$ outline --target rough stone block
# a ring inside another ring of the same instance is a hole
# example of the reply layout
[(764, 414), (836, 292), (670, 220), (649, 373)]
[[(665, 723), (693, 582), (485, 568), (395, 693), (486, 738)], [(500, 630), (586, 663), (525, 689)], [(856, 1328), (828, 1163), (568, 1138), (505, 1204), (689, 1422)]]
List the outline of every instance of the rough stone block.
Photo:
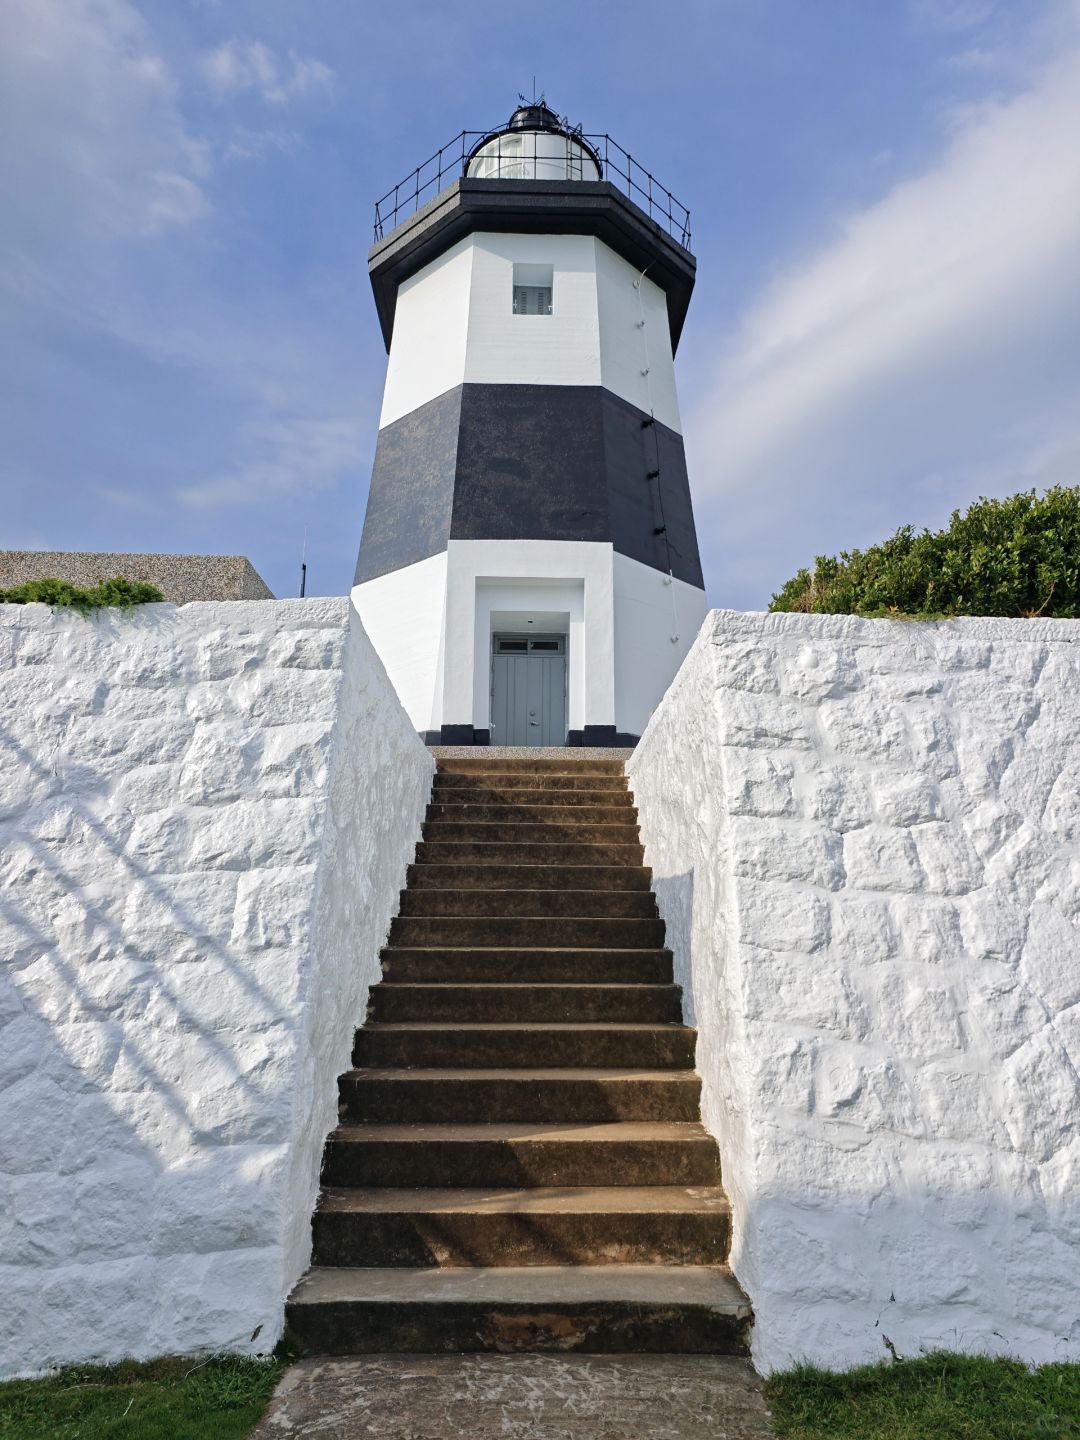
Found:
[(786, 657), (783, 669), (783, 691), (785, 695), (798, 700), (815, 702), (844, 696), (861, 685), (855, 655), (851, 647), (835, 648), (820, 644), (803, 644), (793, 654)]
[(314, 867), (310, 865), (286, 869), (261, 870), (244, 874), (239, 877), (232, 929), (231, 941), (234, 946), (254, 950), (303, 944), (310, 933), (314, 884)]
[(955, 826), (940, 822), (933, 822), (913, 827), (911, 832), (919, 865), (925, 878), (925, 889), (928, 894), (961, 895), (976, 889), (983, 883), (983, 868), (976, 853), (964, 833)]
[(1049, 1026), (1034, 1035), (1004, 1060), (1001, 1071), (1005, 1101), (1003, 1118), (1015, 1149), (1039, 1162), (1049, 1161), (1059, 1149), (1076, 1137), (1080, 1112), (1080, 1080), (1057, 1034)]
[(942, 805), (939, 787), (931, 778), (917, 771), (894, 773), (882, 771), (873, 776), (872, 787), (877, 818), (884, 824), (895, 827), (907, 827), (942, 818)]
[(234, 870), (151, 875), (130, 884), (121, 922), (122, 937), (131, 952), (157, 964), (170, 965), (185, 961), (200, 961), (209, 956), (223, 956), (231, 935), (231, 913), (235, 905), (238, 877)]
[(821, 703), (818, 712), (819, 722), (828, 742), (839, 755), (911, 767), (911, 748), (904, 720), (898, 710), (883, 703), (870, 692), (861, 691), (843, 699), (832, 699)]
[(328, 671), (340, 669), (344, 651), (345, 631), (321, 630), (285, 631), (276, 636), (269, 649), (268, 662), (272, 668), (287, 668)]
[(908, 1086), (896, 1065), (891, 1060), (862, 1062), (853, 1054), (845, 1054), (838, 1046), (833, 1053), (822, 1054), (817, 1083), (817, 1108), (821, 1114), (870, 1132), (883, 1129), (907, 1133), (917, 1133), (922, 1128), (916, 1105)]
[(828, 943), (830, 932), (830, 913), (827, 899), (809, 888), (793, 885), (771, 884), (745, 878), (739, 886), (739, 936), (744, 942), (761, 948), (777, 950), (814, 951)]
[(163, 1170), (154, 1179), (154, 1249), (161, 1254), (204, 1254), (276, 1245), (279, 1235), (278, 1210), (281, 1190), (286, 1181), (287, 1145), (233, 1145), (225, 1149), (201, 1152)]
[(332, 731), (326, 723), (310, 722), (303, 725), (283, 726), (261, 732), (257, 742), (249, 746), (257, 793), (267, 798), (319, 795), (325, 789)]
[(857, 1040), (865, 1038), (870, 1030), (871, 1014), (852, 979), (837, 966), (819, 962), (808, 976), (805, 956), (792, 952), (771, 952), (756, 947), (747, 952), (741, 1000), (746, 1019), (766, 1025), (770, 1021), (817, 1032), (824, 1037)]
[(265, 664), (267, 656), (267, 641), (263, 635), (219, 629), (210, 631), (199, 638), (195, 648), (194, 674), (199, 680), (217, 681), (255, 670)]
[(250, 793), (246, 747), (249, 737), (235, 725), (225, 726), (201, 725), (183, 752), (176, 795), (179, 800), (194, 805), (224, 805)]
[(726, 799), (729, 812), (733, 815), (790, 816), (796, 814), (796, 801), (794, 787), (794, 767), (789, 760), (751, 751), (736, 758), (733, 750), (726, 777)]
[(321, 802), (313, 798), (299, 797), (291, 800), (239, 801), (227, 807), (186, 817), (191, 836), (190, 863), (192, 868), (243, 870), (276, 866), (293, 866), (313, 863), (316, 858), (322, 809)]
[(0, 1231), (5, 1265), (46, 1268), (65, 1261), (72, 1251), (72, 1198), (68, 1178), (49, 1172), (2, 1177), (0, 1181)]
[(909, 831), (869, 826), (862, 829), (848, 832), (844, 837), (844, 862), (849, 884), (856, 889), (875, 891), (917, 893), (926, 886), (926, 877), (921, 865), (915, 839)]
[(1026, 1037), (1039, 1032), (1051, 1017), (1043, 1001), (1010, 967), (983, 963), (968, 982), (968, 1010), (969, 1022), (984, 1045), (999, 1059), (1007, 1058), (1024, 1043)]
[(817, 1045), (815, 1040), (793, 1038), (777, 1028), (758, 1026), (754, 1036), (755, 1060), (753, 1081), (776, 1107), (802, 1114), (810, 1114), (814, 1107), (814, 1074)]
[(728, 745), (773, 749), (777, 747), (810, 748), (812, 741), (801, 707), (771, 696), (734, 691), (722, 691), (717, 693), (716, 704), (722, 742)]
[(752, 818), (732, 818), (732, 867), (735, 874), (761, 880), (798, 881), (835, 890), (843, 881), (843, 871), (840, 836), (818, 825), (798, 824), (777, 825), (775, 821)]
[(873, 1028), (876, 1038), (903, 1062), (919, 1064), (960, 1054), (966, 1047), (956, 995), (951, 989), (924, 984), (909, 974), (893, 973), (883, 978), (875, 997), (875, 1022)]
[(105, 1154), (97, 1162), (66, 1177), (71, 1207), (72, 1253), (80, 1264), (146, 1254), (151, 1248), (153, 1213), (146, 1200), (153, 1192), (159, 1167), (150, 1158), (127, 1155), (116, 1157)]
[(292, 725), (310, 723), (313, 717), (333, 713), (341, 680), (340, 672), (294, 669), (281, 671), (259, 671), (231, 682), (231, 703), (261, 726)]
[(901, 943), (891, 906), (885, 898), (867, 897), (847, 888), (835, 901), (833, 911), (833, 938), (837, 951), (854, 970), (895, 958), (901, 952)]
[(951, 713), (947, 707), (933, 707), (928, 703), (920, 708), (912, 707), (907, 716), (907, 726), (911, 741), (908, 768), (919, 768), (928, 775), (939, 780), (955, 776), (959, 771), (956, 735)]
[(71, 1095), (88, 1092), (109, 1090), (123, 1038), (122, 1024), (113, 1018), (101, 1020), (80, 1014), (76, 1018), (54, 1023), (50, 1028), (50, 1038), (56, 1044), (42, 1045), (39, 1051), (41, 1076), (53, 1079)]
[(984, 1071), (977, 1060), (962, 1058), (933, 1062), (920, 1068), (913, 1077), (912, 1084), (919, 1112), (926, 1125), (927, 1134), (937, 1140), (946, 1140), (975, 1145), (1005, 1145), (1009, 1141), (995, 1098), (986, 1085)]
[(869, 786), (862, 776), (850, 769), (842, 770), (824, 766), (820, 768), (804, 768), (798, 776), (797, 785), (802, 798), (803, 811), (807, 818), (821, 821), (837, 831), (845, 831), (865, 826), (871, 822), (873, 813)]
[(900, 941), (902, 959), (924, 964), (955, 966), (965, 954), (961, 916), (969, 903), (967, 896), (960, 902), (921, 895), (896, 896), (891, 903), (894, 927)]
[(1080, 1002), (1080, 926), (1062, 916), (1049, 905), (1037, 904), (1032, 908), (1020, 961), (1020, 975), (1052, 1015)]

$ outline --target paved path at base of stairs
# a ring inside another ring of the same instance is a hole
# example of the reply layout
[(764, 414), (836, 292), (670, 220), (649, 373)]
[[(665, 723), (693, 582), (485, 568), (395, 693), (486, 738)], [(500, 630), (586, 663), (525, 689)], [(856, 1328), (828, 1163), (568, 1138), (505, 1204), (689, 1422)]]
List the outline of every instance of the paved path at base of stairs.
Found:
[(660, 1355), (606, 1356), (480, 1355), (469, 1356), (375, 1355), (344, 1359), (314, 1359), (297, 1362), (285, 1373), (252, 1440), (403, 1440), (592, 1440), (765, 1440), (773, 1435), (759, 1379), (748, 1361), (726, 1356)]

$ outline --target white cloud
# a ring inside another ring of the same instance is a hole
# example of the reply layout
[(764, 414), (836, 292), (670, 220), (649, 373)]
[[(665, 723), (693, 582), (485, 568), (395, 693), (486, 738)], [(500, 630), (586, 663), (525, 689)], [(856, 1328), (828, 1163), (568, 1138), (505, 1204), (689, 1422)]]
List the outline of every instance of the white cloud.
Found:
[(219, 97), (253, 91), (268, 103), (281, 104), (292, 99), (331, 91), (336, 81), (335, 71), (317, 58), (300, 56), (291, 50), (283, 61), (263, 42), (233, 38), (205, 55), (202, 60), (202, 71), (209, 86)]
[(154, 50), (141, 17), (128, 0), (8, 0), (0, 9), (0, 129), (7, 139), (0, 149), (0, 191), (6, 198), (0, 225), (0, 264), (9, 283), (20, 283), (55, 257), (87, 243), (153, 235), (192, 223), (208, 212), (209, 203), (202, 184), (207, 168), (207, 149), (189, 133), (177, 104), (175, 83), (164, 59)]
[[(816, 542), (831, 550), (870, 539), (859, 526), (921, 519), (917, 488), (928, 511), (1038, 472), (1037, 455), (1057, 450), (1057, 436), (1070, 428), (1080, 386), (1080, 143), (1080, 49), (1043, 72), (1022, 94), (956, 112), (939, 162), (845, 222), (836, 240), (780, 277), (750, 310), (691, 416), (687, 429), (695, 460), (695, 489), (706, 501), (725, 502), (728, 541), (746, 554), (745, 565), (770, 568), (758, 582), (766, 597)], [(778, 541), (777, 514), (785, 516), (791, 530)], [(738, 583), (754, 584), (748, 570)]]
[[(260, 248), (226, 186), (209, 205), (210, 166), (295, 152), (304, 136), (288, 126), (241, 128), (206, 102), (201, 83), (182, 96), (183, 51), (167, 52), (129, 0), (0, 0), (0, 196), (0, 329), (10, 342), (2, 357), (10, 411), (29, 406), (32, 413), (2, 459), (30, 512), (29, 491), (88, 500), (109, 516), (137, 548), (169, 548), (155, 533), (159, 524), (185, 529), (186, 543), (211, 548), (223, 525), (277, 544), (254, 500), (271, 497), (282, 510), (355, 474), (361, 493), (378, 389), (361, 371), (353, 330), (337, 323), (355, 300), (355, 278), (317, 267), (279, 270), (273, 239)], [(325, 67), (293, 57), (279, 64), (269, 52), (259, 58), (258, 89), (299, 94), (327, 86)], [(32, 529), (15, 510), (11, 528), (30, 544)], [(54, 524), (63, 530), (67, 505), (57, 503)], [(93, 451), (96, 470), (80, 468), (86, 451)], [(56, 412), (55, 435), (39, 420)]]

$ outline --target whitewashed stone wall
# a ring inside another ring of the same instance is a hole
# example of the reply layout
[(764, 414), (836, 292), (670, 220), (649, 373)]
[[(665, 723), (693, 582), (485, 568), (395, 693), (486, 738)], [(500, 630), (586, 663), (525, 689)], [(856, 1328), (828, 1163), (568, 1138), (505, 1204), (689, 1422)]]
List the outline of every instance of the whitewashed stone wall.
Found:
[(705, 1119), (718, 1138), (735, 1217), (734, 1267), (755, 1305), (755, 1360), (766, 1371), (805, 1357), (832, 1367), (935, 1347), (1017, 1354), (1032, 1362), (1080, 1357), (1080, 628), (1073, 622), (971, 620), (931, 624), (713, 612), (629, 763), (647, 849), (698, 1039)]
[(0, 608), (0, 1374), (29, 1373), (54, 1363), (223, 1348), (265, 1350), (280, 1334), (284, 1296), (307, 1262), (320, 1151), (334, 1120), (337, 1074), (344, 1068), (426, 802), (432, 766), (347, 600), (159, 605), (85, 620), (37, 606)]

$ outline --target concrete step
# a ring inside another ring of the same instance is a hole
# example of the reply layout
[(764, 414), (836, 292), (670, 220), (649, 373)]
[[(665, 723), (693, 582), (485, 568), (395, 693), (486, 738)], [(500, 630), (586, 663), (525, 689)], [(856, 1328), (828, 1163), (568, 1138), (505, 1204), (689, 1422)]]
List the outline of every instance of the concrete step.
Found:
[(370, 988), (368, 1017), (371, 1021), (392, 1023), (444, 1021), (515, 1024), (543, 1023), (681, 1025), (681, 988), (675, 985), (621, 984), (437, 984), (379, 983)]
[(761, 1379), (744, 1356), (709, 1354), (393, 1354), (298, 1358), (285, 1372), (249, 1440), (407, 1440), (453, 1437), (481, 1440), (651, 1440), (775, 1440)]
[(605, 775), (558, 772), (463, 774), (444, 773), (440, 769), (433, 778), (433, 789), (435, 793), (482, 789), (497, 795), (514, 794), (522, 790), (557, 792), (566, 794), (576, 791), (596, 791), (611, 794), (628, 794), (628, 782), (625, 775)]
[(524, 808), (537, 810), (610, 808), (625, 810), (634, 808), (632, 795), (625, 789), (617, 790), (573, 789), (569, 790), (534, 787), (501, 788), (489, 785), (482, 787), (433, 788), (432, 803), (450, 807), (461, 805), (472, 807)]
[(347, 1071), (338, 1080), (343, 1119), (394, 1124), (539, 1122), (543, 1123), (599, 1123), (615, 1121), (695, 1122), (699, 1120), (700, 1078), (692, 1071), (574, 1068), (533, 1070), (493, 1069), (478, 1070), (432, 1069), (363, 1069)]
[(575, 1265), (714, 1265), (726, 1262), (730, 1239), (730, 1205), (721, 1187), (621, 1186), (613, 1187), (539, 1187), (520, 1189), (389, 1188), (327, 1189), (322, 1192), (313, 1220), (313, 1263), (325, 1266), (413, 1267)]
[(437, 761), (437, 774), (441, 776), (452, 775), (486, 775), (501, 776), (506, 775), (625, 776), (625, 763), (622, 759), (604, 760), (592, 758), (576, 760), (572, 758), (531, 756), (527, 757), (500, 757), (488, 755), (473, 757), (440, 757)]
[(594, 823), (590, 821), (573, 824), (564, 823), (488, 822), (478, 820), (462, 821), (433, 819), (422, 823), (422, 839), (426, 841), (464, 841), (477, 843), (542, 844), (611, 844), (625, 846), (640, 843), (637, 824)]
[(562, 829), (598, 825), (629, 826), (637, 829), (637, 810), (633, 805), (577, 805), (516, 803), (510, 804), (447, 804), (434, 801), (427, 806), (426, 823), (446, 821), (462, 824), (476, 823), (501, 825), (510, 824), (546, 825)]
[(355, 1034), (353, 1065), (383, 1068), (525, 1068), (618, 1067), (684, 1070), (694, 1065), (696, 1031), (676, 1024), (467, 1024), (442, 1022), (369, 1024)]
[(314, 1354), (538, 1352), (611, 1354), (623, 1352), (745, 1354), (751, 1320), (750, 1304), (726, 1267), (557, 1266), (553, 1267), (433, 1269), (313, 1268), (303, 1277), (286, 1303), (287, 1332), (296, 1346)]
[(431, 947), (435, 946), (559, 948), (565, 946), (583, 948), (659, 948), (665, 943), (664, 920), (647, 918), (537, 917), (424, 917), (398, 916), (391, 922), (389, 941), (394, 945)]
[(533, 917), (582, 916), (592, 917), (655, 918), (658, 914), (656, 902), (650, 890), (579, 890), (566, 886), (545, 889), (538, 886), (519, 890), (468, 888), (419, 888), (402, 890), (399, 905), (399, 916)]
[(431, 864), (463, 866), (482, 865), (508, 866), (513, 865), (551, 867), (564, 865), (614, 868), (643, 866), (644, 848), (636, 838), (631, 841), (605, 838), (594, 842), (528, 841), (491, 842), (455, 839), (422, 841), (417, 844), (415, 859), (418, 866)]
[(668, 949), (522, 949), (389, 946), (380, 951), (384, 983), (621, 983), (670, 984), (673, 976), (673, 957)]
[(386, 1185), (393, 1187), (423, 1186), (438, 1178), (439, 1184), (494, 1187), (530, 1186), (719, 1185), (720, 1169), (716, 1143), (700, 1124), (625, 1122), (579, 1126), (550, 1124), (398, 1125), (342, 1125), (329, 1136), (323, 1160), (322, 1184), (335, 1187)]
[(411, 892), (426, 890), (460, 890), (513, 891), (517, 890), (620, 891), (645, 892), (651, 896), (651, 871), (645, 866), (469, 863), (463, 864), (437, 863), (414, 863), (407, 868), (407, 889)]

